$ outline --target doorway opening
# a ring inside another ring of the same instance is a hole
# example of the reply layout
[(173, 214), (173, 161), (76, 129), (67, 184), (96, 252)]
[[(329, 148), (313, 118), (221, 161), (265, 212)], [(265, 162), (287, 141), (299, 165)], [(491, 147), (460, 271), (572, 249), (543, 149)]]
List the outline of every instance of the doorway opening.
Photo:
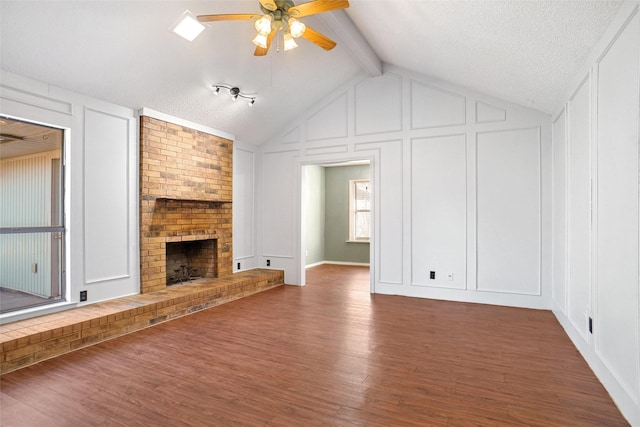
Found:
[(345, 266), (341, 274), (353, 272), (361, 280), (365, 271), (369, 290), (373, 292), (370, 269), (372, 256), (373, 228), (373, 192), (370, 159), (335, 163), (309, 164), (302, 166), (302, 276), (302, 284), (308, 283), (306, 273), (309, 268), (311, 278), (340, 268), (332, 269), (323, 266)]
[(0, 314), (58, 302), (65, 300), (64, 271), (65, 230), (64, 225), (64, 166), (62, 162), (64, 131), (59, 129), (0, 116)]

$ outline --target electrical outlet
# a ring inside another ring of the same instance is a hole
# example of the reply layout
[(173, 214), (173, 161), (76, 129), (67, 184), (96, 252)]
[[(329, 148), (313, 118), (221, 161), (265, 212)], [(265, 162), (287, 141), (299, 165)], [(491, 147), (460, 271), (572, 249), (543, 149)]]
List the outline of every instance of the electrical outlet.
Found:
[(266, 261), (266, 265), (268, 266), (272, 265), (270, 263), (270, 261), (268, 258)]
[(453, 273), (448, 273), (447, 276), (447, 280), (449, 281), (453, 281)]
[(80, 292), (80, 302), (88, 301), (87, 300), (87, 291), (85, 290), (81, 291)]
[(435, 280), (436, 278), (436, 272), (434, 271), (430, 271), (430, 280)]

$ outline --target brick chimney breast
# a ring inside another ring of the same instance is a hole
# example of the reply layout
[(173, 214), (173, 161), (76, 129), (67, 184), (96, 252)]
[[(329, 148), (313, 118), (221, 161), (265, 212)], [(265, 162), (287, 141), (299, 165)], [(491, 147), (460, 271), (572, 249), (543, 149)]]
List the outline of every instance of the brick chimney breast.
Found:
[(140, 116), (140, 234), (141, 294), (165, 289), (167, 280), (166, 242), (190, 241), (216, 239), (213, 270), (217, 278), (232, 274), (232, 195), (233, 141), (197, 130), (146, 116)]

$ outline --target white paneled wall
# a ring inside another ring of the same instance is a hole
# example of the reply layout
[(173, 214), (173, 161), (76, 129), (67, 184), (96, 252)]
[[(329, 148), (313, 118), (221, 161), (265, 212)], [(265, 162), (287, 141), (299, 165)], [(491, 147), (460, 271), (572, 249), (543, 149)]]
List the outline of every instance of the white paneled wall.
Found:
[[(576, 345), (632, 425), (640, 426), (640, 283), (638, 273), (640, 266), (639, 160), (640, 92), (640, 4), (634, 1), (625, 3), (574, 85), (554, 124), (554, 231), (559, 234), (566, 230), (566, 242), (559, 236), (554, 237), (554, 312)], [(566, 271), (568, 280), (562, 282), (561, 271)], [(592, 318), (592, 331), (588, 329)]]
[(568, 121), (568, 195), (568, 252), (569, 256), (567, 268), (568, 276), (568, 316), (576, 329), (586, 338), (588, 331), (588, 316), (590, 300), (590, 240), (591, 217), (590, 211), (591, 195), (590, 144), (590, 121), (589, 96), (590, 80), (587, 78), (567, 103)]
[(340, 88), (270, 141), (259, 147), (257, 174), (257, 250), (261, 257), (271, 259), (271, 265), (286, 269), (286, 283), (301, 284), (304, 276), (304, 258), (300, 222), (303, 196), (301, 184), (303, 165), (362, 159), (370, 160), (374, 196), (372, 259), (372, 283), (374, 292), (381, 293), (535, 307), (549, 307), (551, 298), (550, 250), (551, 198), (551, 121), (548, 115), (479, 94), (391, 66), (386, 66), (383, 75), (375, 78), (359, 77)]
[[(254, 201), (255, 193), (254, 189), (255, 173), (255, 154), (252, 148), (242, 148), (234, 143), (233, 194), (233, 243), (234, 271), (256, 268), (256, 262), (254, 245), (255, 227), (254, 214), (255, 210)], [(240, 268), (237, 267), (240, 262)]]
[[(377, 274), (376, 279), (379, 288), (387, 287), (393, 294), (398, 285), (403, 285), (403, 251), (399, 249), (411, 241), (404, 239), (403, 227), (404, 221), (399, 220), (405, 216), (404, 202), (407, 198), (402, 190), (406, 178), (398, 171), (402, 170), (405, 159), (403, 152), (403, 142), (399, 140), (389, 140), (379, 143), (358, 143), (354, 145), (354, 155), (363, 156), (374, 154), (376, 168), (369, 168), (374, 191), (374, 208), (373, 215), (374, 221), (373, 234), (374, 245), (369, 245), (378, 248), (370, 259), (374, 259), (373, 265)], [(381, 224), (386, 225), (383, 233), (381, 229)]]
[[(65, 253), (65, 282), (67, 303), (79, 303), (79, 291), (87, 291), (87, 303), (139, 293), (138, 198), (138, 153), (136, 117), (133, 110), (74, 93), (11, 73), (1, 71), (0, 113), (20, 120), (37, 122), (64, 130), (65, 140), (64, 166), (65, 176), (64, 186), (65, 226), (67, 234)], [(10, 315), (19, 319), (20, 313)]]
[(564, 109), (558, 116), (553, 124), (553, 221), (552, 225), (553, 247), (552, 285), (553, 304), (564, 312), (566, 308), (567, 286), (567, 192), (567, 172), (565, 167), (567, 160), (566, 127), (566, 112)]
[(493, 132), (482, 132), (477, 135), (476, 155), (477, 221), (477, 290), (532, 295), (541, 295), (541, 219), (540, 132), (538, 128), (530, 128)]
[[(412, 139), (411, 146), (412, 174), (411, 183), (412, 193), (411, 200), (413, 233), (412, 246), (412, 284), (417, 285), (464, 289), (466, 285), (466, 214), (467, 210), (466, 149), (466, 134)], [(429, 277), (429, 271), (440, 272), (433, 281)]]
[(131, 277), (131, 241), (137, 237), (131, 233), (136, 228), (131, 222), (131, 210), (135, 210), (130, 201), (131, 181), (132, 176), (128, 173), (131, 146), (136, 141), (129, 138), (131, 124), (128, 118), (112, 114), (108, 111), (86, 108), (84, 112), (84, 128), (85, 138), (93, 142), (85, 147), (84, 154), (85, 175), (84, 180), (84, 233), (85, 283), (92, 284)]

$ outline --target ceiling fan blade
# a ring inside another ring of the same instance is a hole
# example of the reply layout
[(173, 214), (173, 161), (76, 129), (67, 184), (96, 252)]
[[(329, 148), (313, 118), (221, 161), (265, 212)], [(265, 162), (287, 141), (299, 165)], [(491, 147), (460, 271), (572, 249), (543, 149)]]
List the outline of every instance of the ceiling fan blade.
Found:
[(336, 46), (336, 42), (335, 42), (322, 34), (314, 30), (307, 26), (305, 31), (302, 35), (302, 37), (308, 40), (322, 48), (328, 51), (332, 49)]
[(305, 3), (294, 6), (288, 9), (289, 14), (297, 18), (334, 10), (348, 8), (349, 4), (348, 0), (317, 0)]
[(254, 56), (265, 56), (268, 52), (271, 45), (272, 41), (276, 34), (278, 30), (276, 29), (275, 29), (271, 31), (267, 37), (267, 47), (263, 48), (259, 46), (256, 47), (254, 54)]
[(266, 9), (270, 11), (275, 11), (277, 8), (277, 6), (274, 0), (259, 0), (260, 4)]
[(261, 15), (251, 14), (215, 14), (213, 15), (201, 15), (197, 16), (198, 21), (203, 22), (221, 21), (240, 20), (251, 20), (258, 19)]

